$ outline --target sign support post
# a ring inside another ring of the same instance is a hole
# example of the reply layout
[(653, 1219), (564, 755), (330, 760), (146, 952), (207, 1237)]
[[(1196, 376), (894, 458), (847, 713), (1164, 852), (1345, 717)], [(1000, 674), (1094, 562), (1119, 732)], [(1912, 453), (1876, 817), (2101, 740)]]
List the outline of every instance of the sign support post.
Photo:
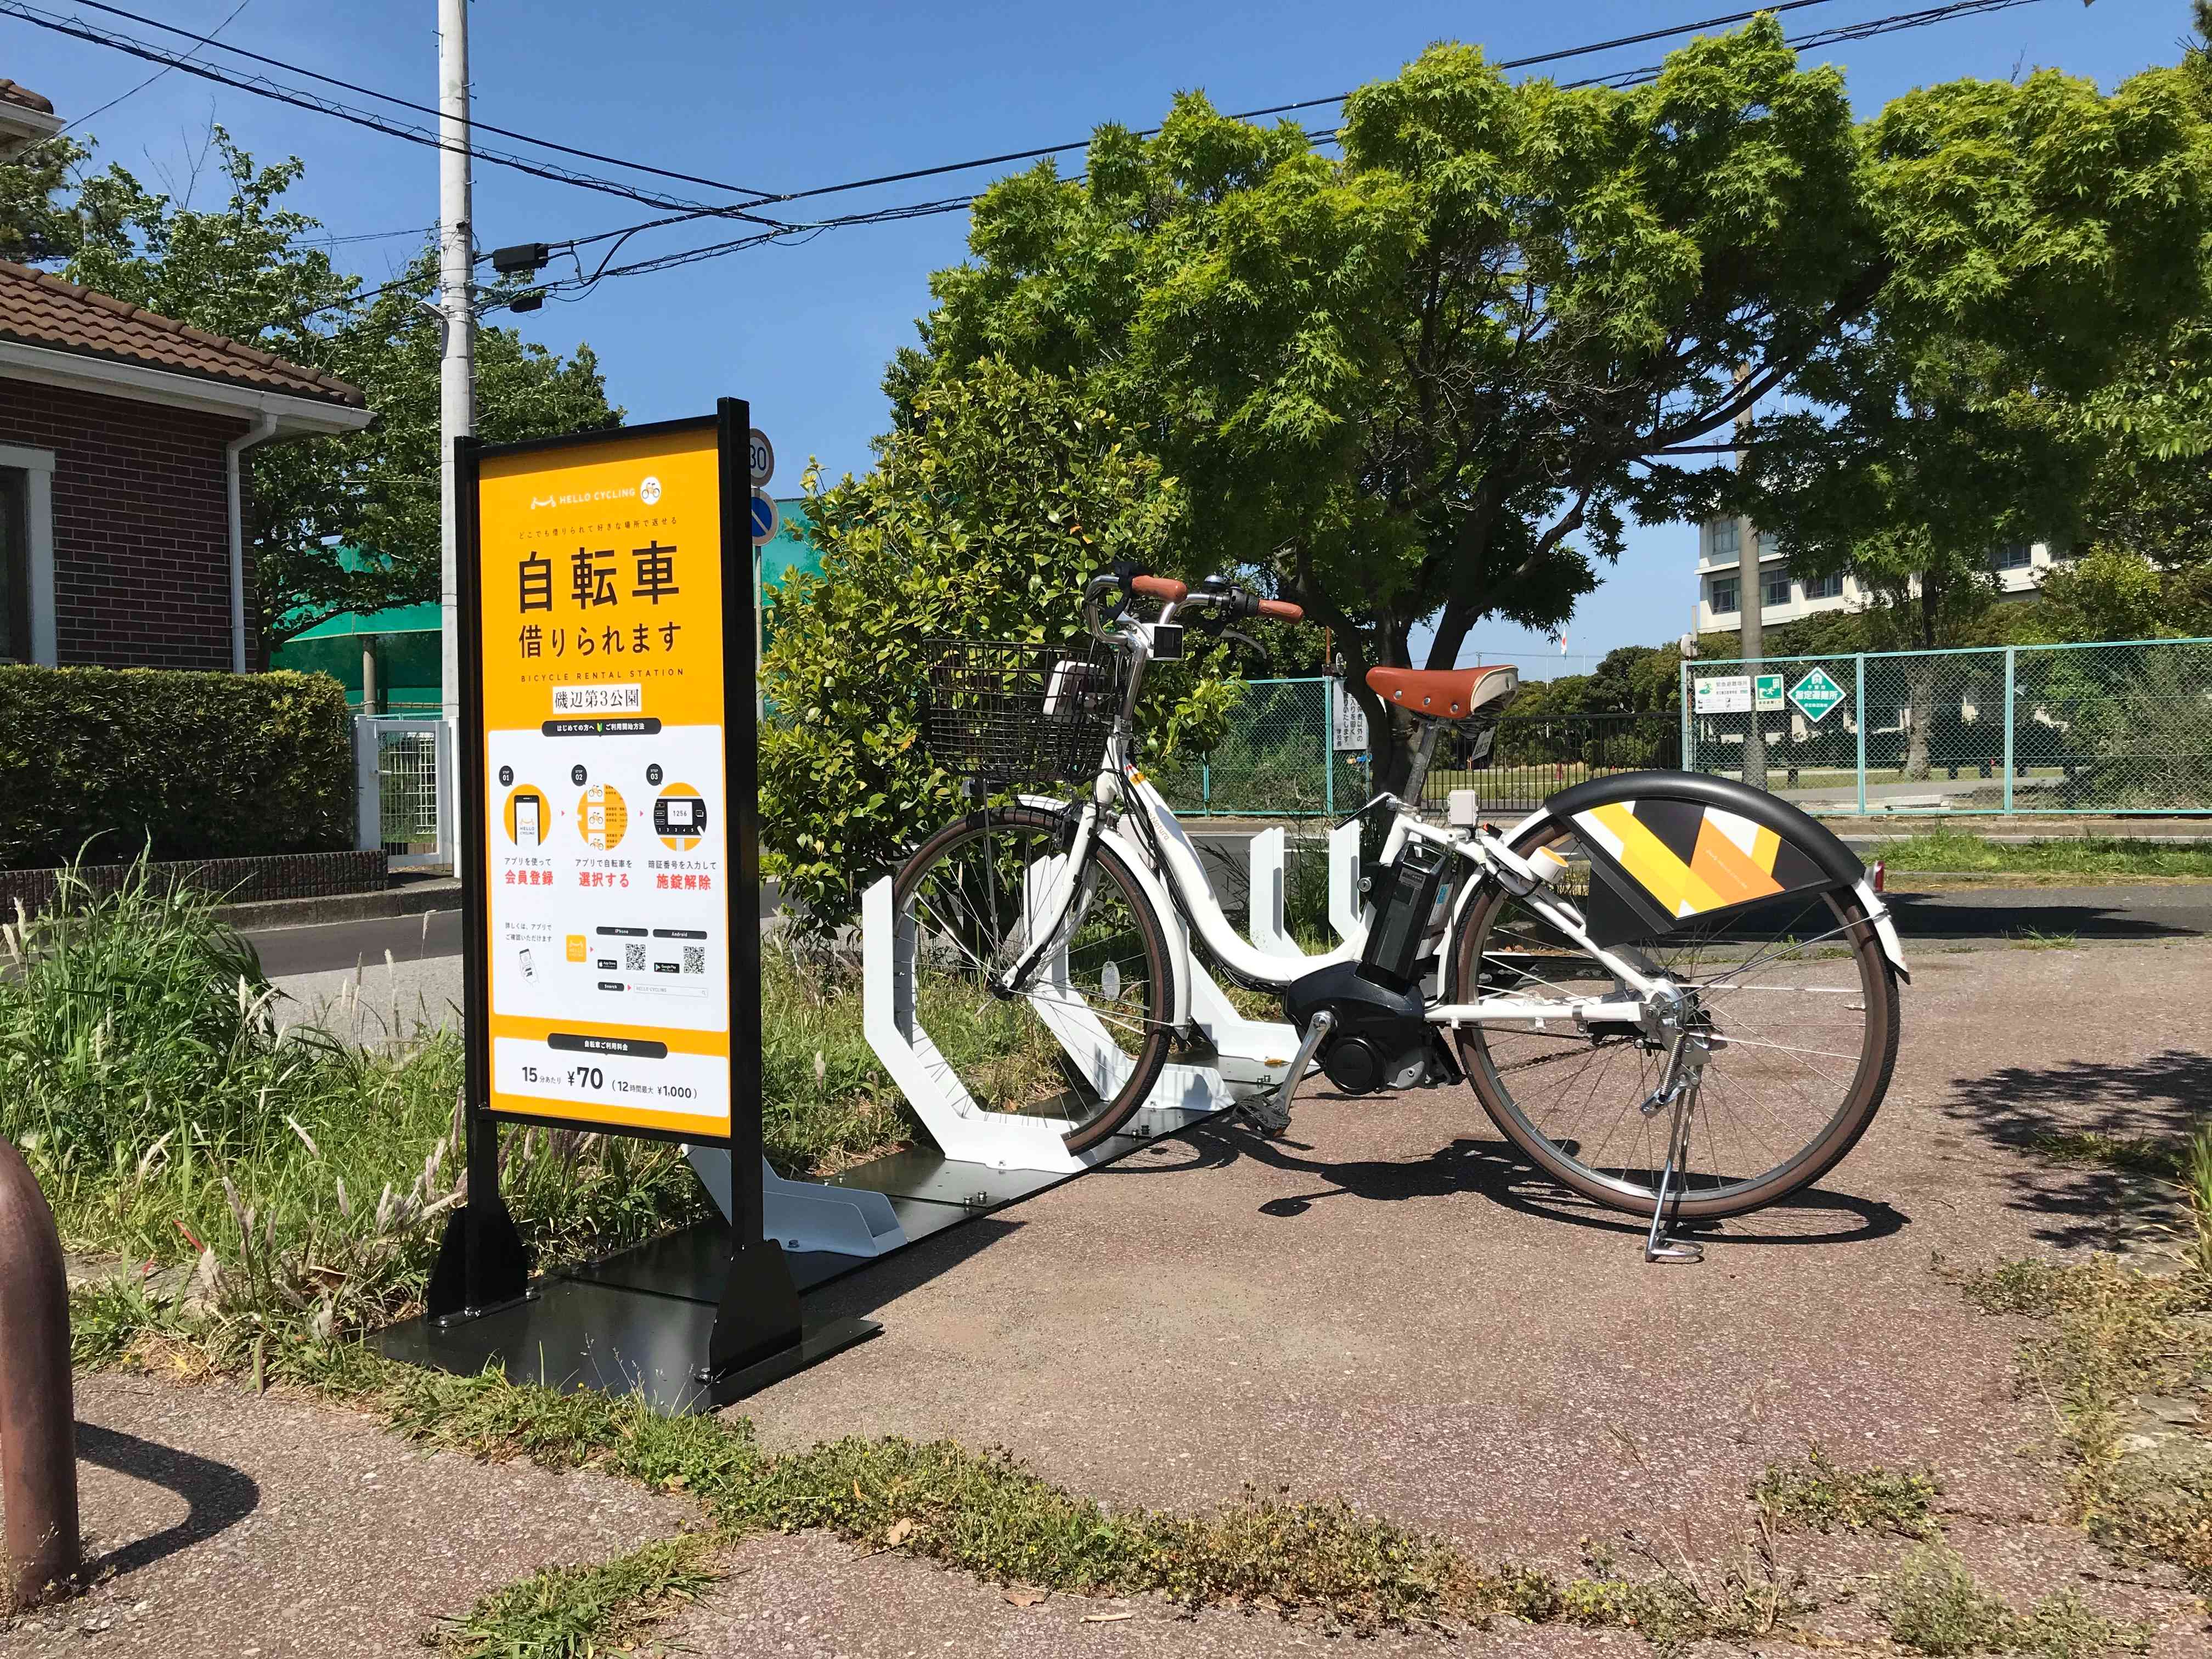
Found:
[[(781, 1245), (765, 1239), (763, 1186), (761, 955), (757, 898), (760, 881), (757, 801), (758, 793), (757, 580), (751, 537), (750, 424), (747, 404), (725, 398), (717, 409), (726, 695), (725, 766), (728, 799), (749, 809), (730, 812), (729, 852), (734, 866), (729, 939), (731, 998), (730, 1121), (732, 1257), (705, 1363), (694, 1374), (698, 1382), (767, 1363), (799, 1346), (802, 1340), (797, 1291)], [(735, 915), (738, 893), (748, 896), (745, 915)]]
[[(757, 669), (747, 404), (724, 398), (713, 416), (498, 447), (459, 439), (462, 729), (465, 1207), (448, 1218), (421, 1334), (393, 1339), (404, 1356), (472, 1370), (491, 1357), (552, 1386), (635, 1386), (667, 1407), (724, 1403), (875, 1333), (872, 1322), (845, 1318), (808, 1334), (783, 1247), (763, 1237)], [(675, 1141), (730, 1154), (729, 1242), (648, 1294), (586, 1267), (533, 1283), (526, 1250), (500, 1192), (500, 1128), (507, 1123)]]

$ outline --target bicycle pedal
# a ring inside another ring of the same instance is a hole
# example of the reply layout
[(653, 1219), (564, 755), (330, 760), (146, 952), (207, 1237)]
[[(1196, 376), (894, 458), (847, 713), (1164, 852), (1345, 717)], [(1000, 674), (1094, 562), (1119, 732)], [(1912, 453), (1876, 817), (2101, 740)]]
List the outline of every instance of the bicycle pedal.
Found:
[(1241, 1121), (1265, 1139), (1280, 1139), (1286, 1135), (1291, 1126), (1290, 1113), (1274, 1109), (1273, 1096), (1259, 1096), (1241, 1103), (1236, 1113)]

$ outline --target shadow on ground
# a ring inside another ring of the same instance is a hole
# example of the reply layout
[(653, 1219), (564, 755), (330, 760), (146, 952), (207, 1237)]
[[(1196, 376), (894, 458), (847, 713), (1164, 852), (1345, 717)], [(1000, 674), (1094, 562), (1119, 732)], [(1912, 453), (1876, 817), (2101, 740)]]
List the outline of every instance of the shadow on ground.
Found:
[(2036, 1217), (2035, 1235), (2048, 1244), (2076, 1247), (2110, 1247), (2130, 1224), (2174, 1225), (2182, 1217), (2180, 1197), (2170, 1184), (2141, 1170), (2052, 1163), (2045, 1144), (2053, 1137), (2087, 1132), (2122, 1139), (2179, 1139), (2203, 1121), (2212, 1097), (2212, 1054), (2171, 1049), (2130, 1064), (2078, 1060), (2047, 1068), (2008, 1067), (1955, 1080), (1944, 1114), (2001, 1149), (2026, 1155), (2008, 1174), (2010, 1206)]
[(86, 1564), (86, 1580), (127, 1574), (223, 1531), (252, 1513), (260, 1503), (260, 1487), (250, 1476), (231, 1466), (80, 1419), (75, 1425), (78, 1457), (122, 1475), (167, 1489), (184, 1499), (189, 1509), (183, 1521), (102, 1554)]
[[(1907, 939), (2063, 939), (2142, 941), (2161, 939), (2200, 937), (2204, 931), (2196, 910), (2079, 902), (2066, 899), (2039, 902), (2030, 896), (2033, 890), (1923, 894), (1893, 890), (1887, 895), (1900, 934)], [(1911, 878), (1901, 874), (1893, 879), (1901, 883)]]
[[(1409, 1160), (1334, 1159), (1316, 1155), (1314, 1146), (1290, 1139), (1269, 1139), (1232, 1126), (1214, 1123), (1190, 1131), (1182, 1139), (1193, 1155), (1170, 1162), (1117, 1165), (1099, 1174), (1146, 1176), (1227, 1165), (1243, 1157), (1277, 1170), (1312, 1175), (1316, 1189), (1271, 1200), (1259, 1206), (1259, 1213), (1282, 1220), (1304, 1216), (1317, 1204), (1342, 1199), (1389, 1203), (1473, 1194), (1523, 1214), (1597, 1231), (1644, 1237), (1649, 1222), (1596, 1206), (1529, 1167), (1506, 1141), (1461, 1137), (1424, 1158)], [(1889, 1205), (1818, 1188), (1802, 1191), (1742, 1220), (1686, 1224), (1676, 1231), (1748, 1243), (1797, 1244), (1871, 1241), (1895, 1234), (1910, 1218)]]

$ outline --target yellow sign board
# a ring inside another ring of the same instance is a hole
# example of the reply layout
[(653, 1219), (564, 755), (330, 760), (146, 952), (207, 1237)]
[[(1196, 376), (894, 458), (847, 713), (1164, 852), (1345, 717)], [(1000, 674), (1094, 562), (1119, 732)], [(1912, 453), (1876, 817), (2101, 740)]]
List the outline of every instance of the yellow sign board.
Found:
[[(750, 659), (750, 639), (726, 639), (724, 464), (719, 422), (710, 418), (482, 453), (474, 462), (474, 520), (464, 586), (482, 765), (471, 767), (483, 896), (472, 918), (480, 967), (468, 1017), (483, 1030), (479, 1098), (493, 1114), (714, 1141), (731, 1134), (732, 985), (752, 991), (744, 961), (732, 962), (732, 913), (757, 926), (732, 828), (725, 646)], [(750, 713), (750, 672), (739, 693)]]

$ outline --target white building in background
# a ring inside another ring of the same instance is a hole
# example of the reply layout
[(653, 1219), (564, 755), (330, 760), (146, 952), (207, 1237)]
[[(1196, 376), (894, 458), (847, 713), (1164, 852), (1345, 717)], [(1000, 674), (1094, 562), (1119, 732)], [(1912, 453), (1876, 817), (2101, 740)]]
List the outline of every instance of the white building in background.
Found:
[[(1862, 608), (1870, 597), (1852, 577), (1803, 578), (1792, 575), (1772, 534), (1758, 535), (1763, 625), (1771, 627), (1823, 612)], [(1696, 629), (1703, 634), (1740, 628), (1745, 585), (1738, 520), (1721, 518), (1699, 526)], [(2055, 562), (2049, 546), (2039, 543), (2009, 544), (1999, 551), (1995, 566), (2004, 599), (2025, 599), (2035, 592), (2042, 573)]]

